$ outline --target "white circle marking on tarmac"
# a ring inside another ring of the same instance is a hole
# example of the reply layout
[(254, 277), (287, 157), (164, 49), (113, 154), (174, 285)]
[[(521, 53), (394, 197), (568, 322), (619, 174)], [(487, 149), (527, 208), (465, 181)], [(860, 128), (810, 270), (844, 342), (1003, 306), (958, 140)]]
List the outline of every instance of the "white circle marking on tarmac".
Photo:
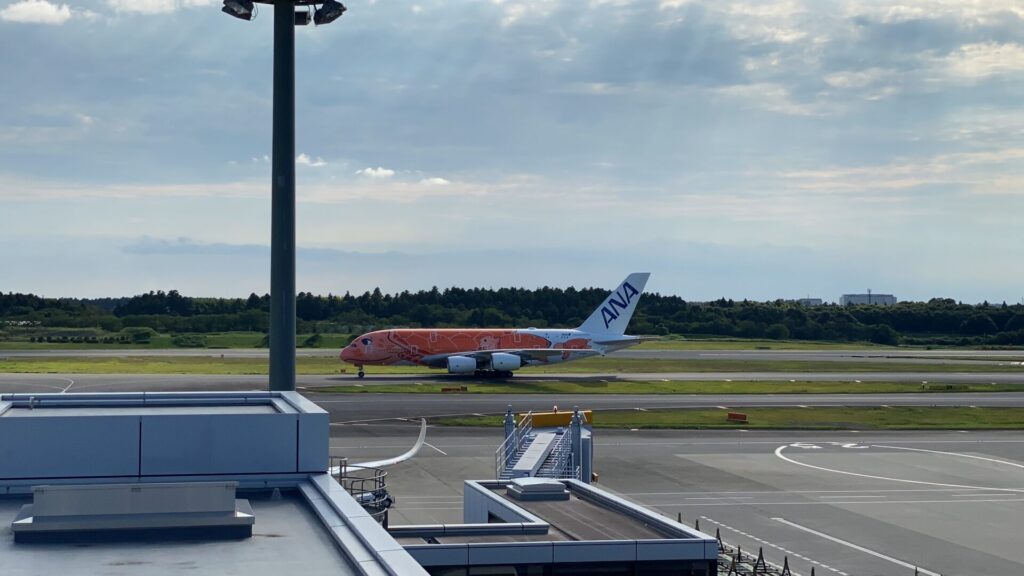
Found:
[(981, 460), (990, 462), (997, 463), (1019, 468), (1024, 468), (1024, 464), (1021, 464), (1009, 461), (972, 455), (959, 453), (933, 450), (885, 445), (874, 445), (875, 447), (900, 450), (904, 450), (928, 453), (940, 454)]
[[(858, 473), (847, 471), (828, 468), (800, 462), (783, 455), (782, 451), (790, 445), (781, 445), (775, 451), (775, 455), (784, 461), (801, 466), (822, 471), (865, 478), (875, 479), (896, 482), (945, 487), (996, 491), (1018, 493), (1024, 493), (1024, 489), (1004, 488), (977, 486), (942, 483), (896, 478)], [(941, 454), (985, 459), (984, 458), (956, 453), (945, 452)], [(1014, 466), (1024, 467), (1014, 463), (999, 461), (1006, 464), (1010, 464)]]

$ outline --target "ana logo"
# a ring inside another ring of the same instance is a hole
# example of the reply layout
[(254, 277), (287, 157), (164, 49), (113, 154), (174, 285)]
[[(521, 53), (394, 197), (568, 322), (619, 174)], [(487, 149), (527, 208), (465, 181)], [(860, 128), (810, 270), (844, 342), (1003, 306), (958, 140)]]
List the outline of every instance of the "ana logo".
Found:
[(601, 310), (606, 329), (627, 309), (633, 297), (640, 293), (628, 282), (624, 282), (620, 290), (616, 291), (612, 296), (610, 296)]

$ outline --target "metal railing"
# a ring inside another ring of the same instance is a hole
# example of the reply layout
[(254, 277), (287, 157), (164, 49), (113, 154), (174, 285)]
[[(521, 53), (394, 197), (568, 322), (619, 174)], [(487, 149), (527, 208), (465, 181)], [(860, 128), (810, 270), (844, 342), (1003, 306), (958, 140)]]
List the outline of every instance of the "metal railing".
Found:
[(502, 472), (508, 468), (516, 459), (524, 448), (529, 436), (532, 432), (533, 426), (533, 415), (531, 410), (517, 424), (512, 432), (504, 440), (495, 451), (495, 478), (500, 480)]
[(564, 431), (555, 443), (545, 462), (541, 467), (538, 475), (543, 477), (563, 479), (572, 478), (577, 478), (573, 465), (573, 458), (571, 440), (571, 433), (568, 431)]
[(334, 477), (364, 509), (374, 518), (386, 528), (388, 521), (388, 511), (395, 501), (388, 491), (386, 481), (387, 471), (379, 468), (370, 468), (348, 464), (347, 459), (332, 459), (332, 470), (338, 470)]

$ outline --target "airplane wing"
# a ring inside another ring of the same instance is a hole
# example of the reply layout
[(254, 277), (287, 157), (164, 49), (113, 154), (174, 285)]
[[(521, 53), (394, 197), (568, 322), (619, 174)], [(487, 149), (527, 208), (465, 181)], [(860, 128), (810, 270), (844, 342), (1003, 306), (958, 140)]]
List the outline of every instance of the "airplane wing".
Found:
[(592, 344), (607, 345), (621, 345), (626, 344), (630, 345), (645, 342), (665, 340), (664, 338), (657, 336), (631, 336), (626, 338), (616, 338), (600, 340), (594, 340)]
[(550, 358), (569, 353), (577, 359), (600, 355), (599, 350), (589, 349), (555, 348), (508, 349), (478, 350), (426, 356), (421, 359), (423, 363), (433, 367), (445, 367), (448, 358), (454, 356), (462, 356), (474, 358), (480, 361), (489, 362), (491, 354), (500, 353), (511, 354), (519, 356), (523, 359), (525, 365), (527, 360), (531, 360), (543, 362)]
[[(414, 457), (422, 447), (425, 442), (427, 424), (425, 419), (421, 419), (421, 426), (418, 438), (415, 444), (410, 450), (398, 456), (386, 459), (348, 464), (349, 468), (381, 468), (402, 462), (410, 459)], [(330, 474), (336, 475), (340, 472), (340, 467), (330, 467)]]
[(596, 347), (603, 348), (605, 353), (612, 352), (644, 342), (661, 340), (661, 338), (656, 336), (627, 336), (619, 338), (610, 338), (602, 340), (594, 340), (591, 344)]

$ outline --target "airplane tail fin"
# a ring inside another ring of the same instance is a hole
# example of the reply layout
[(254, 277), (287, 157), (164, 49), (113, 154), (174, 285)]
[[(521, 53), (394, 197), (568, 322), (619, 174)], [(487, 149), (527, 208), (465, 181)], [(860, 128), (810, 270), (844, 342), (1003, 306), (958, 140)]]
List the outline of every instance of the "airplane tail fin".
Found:
[(633, 273), (626, 278), (580, 326), (579, 330), (592, 334), (620, 335), (624, 334), (637, 305), (650, 273)]

